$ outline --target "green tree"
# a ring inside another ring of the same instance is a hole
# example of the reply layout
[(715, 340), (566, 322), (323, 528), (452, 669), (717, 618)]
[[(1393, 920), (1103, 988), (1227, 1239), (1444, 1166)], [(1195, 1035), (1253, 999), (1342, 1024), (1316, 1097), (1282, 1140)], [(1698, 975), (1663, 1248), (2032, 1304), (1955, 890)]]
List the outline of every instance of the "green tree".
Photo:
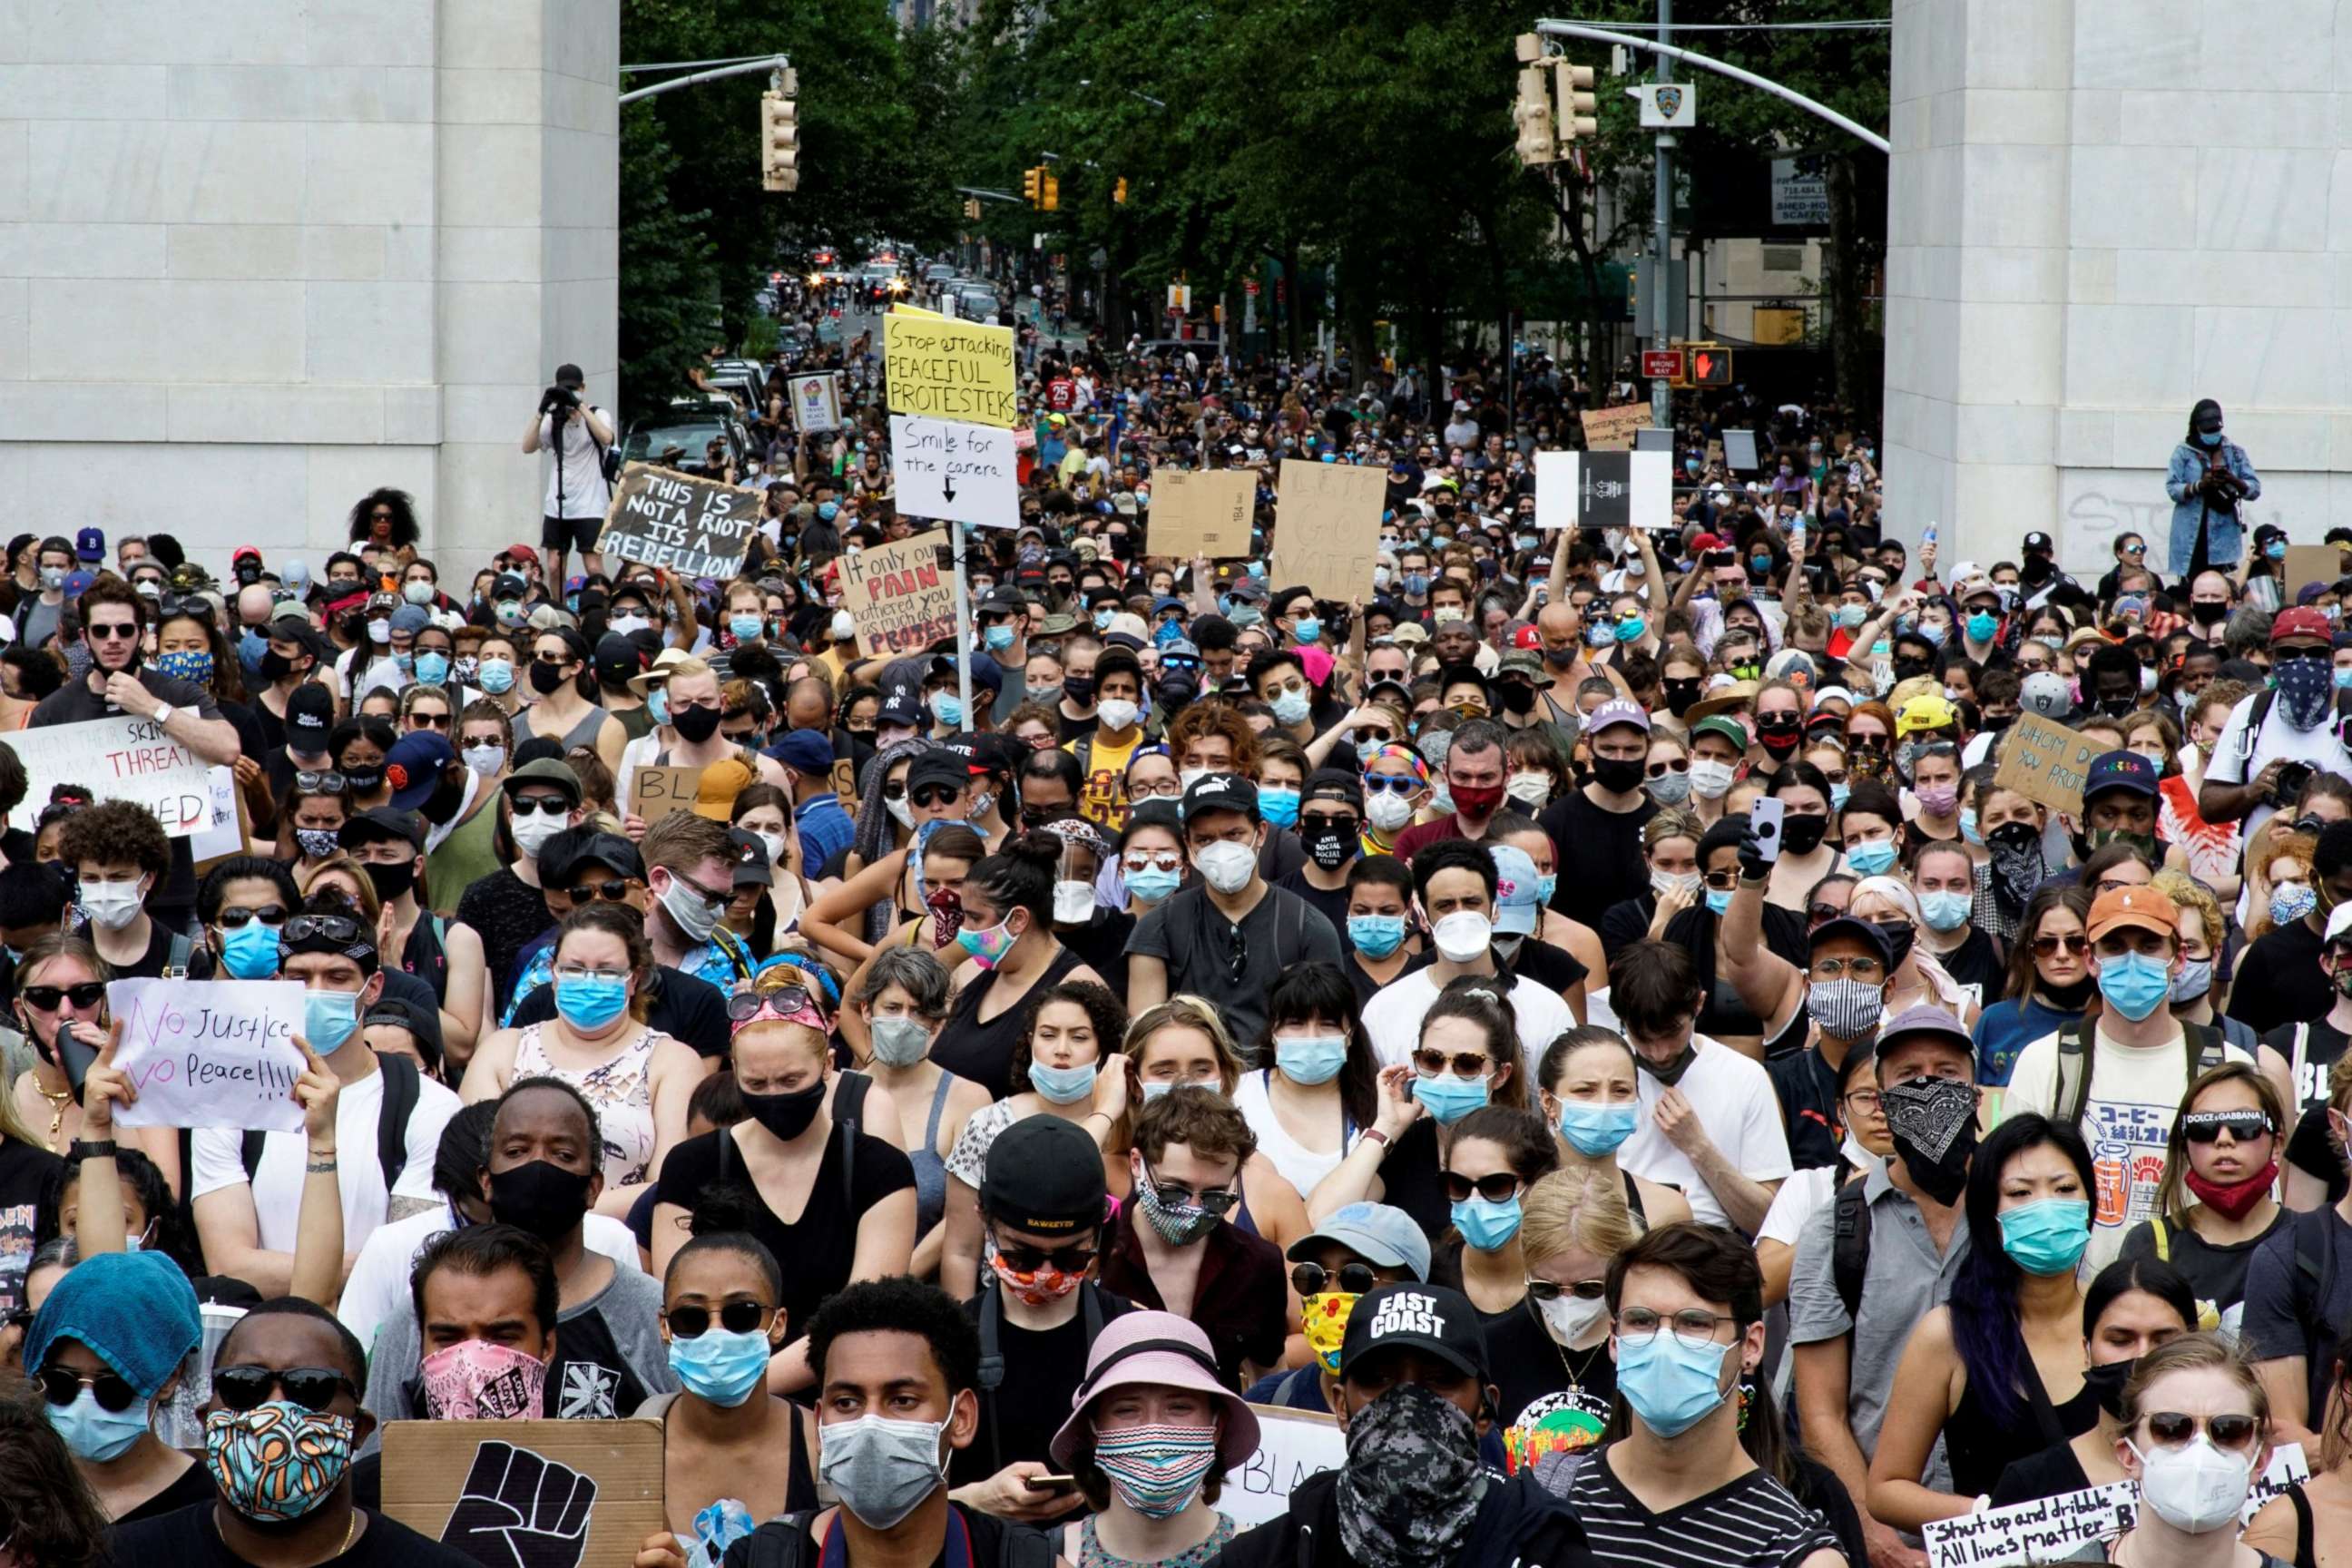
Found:
[(719, 291), (715, 250), (701, 230), (709, 214), (677, 212), (668, 187), (680, 160), (663, 140), (650, 104), (629, 105), (622, 113), (619, 258), (619, 352), (623, 412), (632, 417), (687, 384), (686, 377), (704, 344)]

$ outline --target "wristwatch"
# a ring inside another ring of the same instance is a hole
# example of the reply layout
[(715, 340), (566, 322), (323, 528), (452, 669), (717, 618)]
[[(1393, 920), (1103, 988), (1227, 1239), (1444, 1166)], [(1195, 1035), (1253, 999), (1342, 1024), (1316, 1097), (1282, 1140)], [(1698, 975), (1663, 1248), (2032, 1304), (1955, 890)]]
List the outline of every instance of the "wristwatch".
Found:
[(118, 1143), (111, 1138), (104, 1140), (76, 1139), (74, 1148), (85, 1157), (115, 1157), (118, 1153)]
[(176, 708), (167, 703), (159, 704), (152, 716), (154, 721), (160, 725), (168, 721), (176, 712)]

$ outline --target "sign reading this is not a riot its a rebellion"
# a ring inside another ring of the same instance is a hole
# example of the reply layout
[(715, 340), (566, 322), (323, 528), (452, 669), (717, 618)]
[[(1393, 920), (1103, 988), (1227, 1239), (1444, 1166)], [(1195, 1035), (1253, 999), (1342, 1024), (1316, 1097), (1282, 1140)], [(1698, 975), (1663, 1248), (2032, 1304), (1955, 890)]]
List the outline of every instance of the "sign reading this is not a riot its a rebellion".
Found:
[(305, 988), (293, 982), (132, 978), (109, 983), (109, 1010), (122, 1028), (113, 1064), (129, 1077), (138, 1098), (116, 1109), (114, 1121), (121, 1126), (180, 1126), (299, 1131), (304, 1114), (290, 1092), (306, 1062), (293, 1037), (305, 1030)]
[(951, 570), (941, 565), (950, 542), (945, 530), (932, 530), (841, 557), (843, 602), (855, 622), (860, 657), (873, 658), (918, 652), (956, 634), (955, 593)]
[(760, 522), (763, 498), (760, 492), (648, 464), (628, 463), (615, 489), (598, 543), (599, 550), (625, 561), (668, 569), (683, 578), (727, 580), (740, 574), (751, 539)]
[(125, 713), (87, 721), (9, 731), (0, 741), (17, 752), (29, 778), (26, 800), (47, 802), (56, 784), (80, 784), (100, 800), (129, 800), (152, 810), (170, 837), (185, 837), (212, 826), (214, 819), (213, 792), (208, 765), (167, 735), (162, 723)]

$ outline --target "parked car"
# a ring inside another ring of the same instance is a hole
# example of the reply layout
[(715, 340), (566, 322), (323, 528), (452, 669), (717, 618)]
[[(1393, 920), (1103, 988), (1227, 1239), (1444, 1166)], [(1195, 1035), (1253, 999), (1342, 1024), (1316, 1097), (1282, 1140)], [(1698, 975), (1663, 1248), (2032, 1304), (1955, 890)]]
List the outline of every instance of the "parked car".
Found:
[(624, 433), (620, 452), (625, 461), (642, 461), (675, 468), (688, 473), (707, 474), (714, 471), (709, 457), (712, 441), (721, 442), (740, 474), (751, 458), (753, 444), (739, 411), (729, 401), (698, 396), (673, 399), (665, 412), (632, 420)]

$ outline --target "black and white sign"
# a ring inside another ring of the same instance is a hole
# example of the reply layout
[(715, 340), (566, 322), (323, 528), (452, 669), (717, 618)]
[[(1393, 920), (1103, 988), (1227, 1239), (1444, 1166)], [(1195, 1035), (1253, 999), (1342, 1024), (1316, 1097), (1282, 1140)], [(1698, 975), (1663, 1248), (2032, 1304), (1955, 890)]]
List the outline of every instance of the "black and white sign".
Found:
[(890, 417), (897, 508), (903, 515), (956, 521), (978, 527), (1013, 529), (1020, 523), (1014, 433), (1009, 428), (896, 414)]
[(1537, 453), (1537, 522), (1539, 529), (1658, 527), (1671, 521), (1673, 453), (1655, 451), (1540, 452)]

